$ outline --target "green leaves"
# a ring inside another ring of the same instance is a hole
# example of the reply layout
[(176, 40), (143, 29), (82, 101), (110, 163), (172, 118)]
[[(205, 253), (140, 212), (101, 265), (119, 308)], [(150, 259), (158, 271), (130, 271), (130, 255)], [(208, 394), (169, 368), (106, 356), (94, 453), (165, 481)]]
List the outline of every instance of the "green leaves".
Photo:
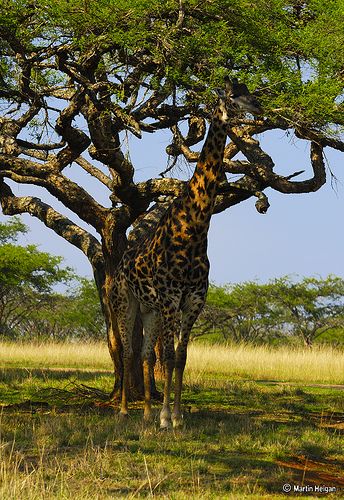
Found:
[[(195, 1), (185, 2), (181, 12), (178, 0), (164, 2), (140, 0), (90, 0), (38, 0), (34, 3), (22, 0), (8, 0), (2, 4), (0, 11), (0, 38), (6, 39), (11, 33), (21, 47), (36, 51), (64, 43), (70, 44), (70, 57), (74, 59), (73, 50), (80, 53), (91, 49), (107, 51), (117, 66), (118, 75), (123, 75), (129, 68), (128, 56), (141, 52), (150, 57), (156, 66), (152, 76), (166, 77), (175, 83), (181, 93), (197, 83), (212, 88), (218, 85), (224, 74), (234, 74), (254, 88), (260, 88), (265, 109), (283, 108), (283, 117), (297, 117), (318, 127), (324, 127), (340, 118), (336, 113), (335, 100), (340, 98), (344, 86), (340, 76), (343, 68), (344, 18), (342, 0), (310, 0), (300, 3), (284, 0), (250, 2), (246, 0), (212, 0), (201, 4)], [(209, 93), (198, 91), (200, 102), (209, 99)], [(58, 75), (46, 74), (39, 79), (58, 79)], [(7, 61), (2, 60), (2, 71), (10, 71)], [(16, 51), (12, 45), (12, 55)]]
[(31, 314), (29, 323), (21, 326), (25, 329), (25, 338), (55, 339), (59, 341), (68, 340), (82, 340), (86, 341), (106, 338), (105, 323), (102, 313), (98, 293), (94, 281), (90, 279), (82, 278), (77, 280), (77, 285), (70, 291), (64, 295), (56, 293), (50, 294), (43, 307), (36, 308)]
[(60, 269), (62, 258), (53, 256), (47, 253), (39, 251), (34, 245), (30, 245), (23, 247), (8, 243), (0, 246), (0, 287), (20, 287), (24, 286), (41, 293), (51, 291), (52, 287), (58, 283), (71, 279), (71, 273), (70, 269)]
[(69, 302), (65, 312), (64, 318), (65, 326), (68, 326), (70, 337), (74, 337), (94, 340), (106, 338), (105, 325), (104, 319), (101, 308), (97, 289), (93, 279), (81, 278), (75, 290), (68, 295)]
[(33, 291), (40, 293), (47, 293), (52, 291), (52, 287), (59, 283), (70, 281), (74, 276), (70, 268), (61, 268), (62, 257), (53, 256), (45, 252), (39, 251), (35, 245), (22, 246), (15, 244), (20, 234), (25, 234), (28, 230), (19, 217), (14, 217), (6, 223), (0, 223), (0, 289), (8, 287), (25, 287)]
[[(330, 275), (326, 278), (308, 277), (296, 282), (287, 276), (273, 280), (266, 284), (260, 284), (256, 282), (247, 282), (219, 287), (214, 285), (210, 287), (207, 299), (207, 306), (214, 309), (211, 316), (215, 317), (215, 311), (220, 310), (227, 313), (226, 326), (227, 330), (224, 334), (236, 341), (267, 342), (274, 338), (295, 336), (304, 341), (307, 345), (311, 345), (316, 338), (331, 329), (338, 332), (343, 332), (344, 322), (344, 282), (342, 278)], [(223, 318), (224, 315), (217, 314), (217, 318)], [(212, 329), (220, 325), (211, 325)]]
[(38, 250), (36, 246), (32, 245), (22, 246), (15, 244), (19, 234), (27, 232), (27, 228), (18, 218), (14, 218), (7, 223), (0, 224), (0, 335), (5, 334), (13, 337), (18, 328), (26, 321), (43, 308), (46, 304), (50, 304), (51, 298), (54, 294), (54, 286), (69, 283), (76, 277), (70, 268), (62, 268), (61, 263), (63, 259)]
[[(19, 235), (27, 232), (27, 228), (18, 217), (14, 217), (7, 222), (0, 224), (0, 334), (10, 338), (31, 338), (50, 339), (55, 338), (59, 340), (75, 338), (91, 339), (105, 338), (105, 323), (102, 313), (97, 289), (93, 280), (77, 277), (71, 269), (61, 267), (62, 257), (53, 256), (48, 253), (39, 251), (35, 245), (20, 246), (16, 243)], [(73, 285), (66, 294), (56, 293), (56, 286), (64, 284)]]
[(4, 244), (10, 242), (16, 241), (19, 235), (19, 234), (23, 234), (27, 233), (28, 229), (19, 217), (13, 217), (4, 223), (0, 223), (0, 244)]

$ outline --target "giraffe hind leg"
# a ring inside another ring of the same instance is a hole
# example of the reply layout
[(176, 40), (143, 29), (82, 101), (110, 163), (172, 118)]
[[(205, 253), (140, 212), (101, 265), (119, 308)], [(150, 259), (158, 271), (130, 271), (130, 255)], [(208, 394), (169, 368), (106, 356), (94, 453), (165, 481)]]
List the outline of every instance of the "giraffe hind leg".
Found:
[(146, 311), (141, 309), (141, 316), (143, 324), (144, 332), (142, 351), (143, 370), (144, 380), (144, 391), (145, 395), (144, 414), (144, 421), (150, 421), (152, 417), (151, 400), (151, 375), (153, 368), (155, 356), (154, 353), (154, 349), (159, 332), (159, 316), (157, 312), (152, 310)]
[(195, 294), (188, 297), (183, 307), (181, 329), (176, 349), (175, 374), (175, 381), (174, 404), (172, 417), (173, 427), (176, 428), (183, 426), (183, 417), (181, 407), (181, 397), (182, 393), (183, 377), (187, 356), (187, 347), (191, 330), (201, 311), (204, 304), (204, 299), (200, 294)]
[(164, 389), (163, 406), (160, 415), (160, 429), (169, 429), (172, 425), (170, 403), (170, 399), (172, 379), (175, 362), (174, 336), (177, 330), (177, 316), (176, 311), (169, 307), (162, 311), (162, 323), (164, 366), (165, 378)]
[(117, 299), (117, 316), (118, 328), (122, 344), (123, 368), (123, 375), (121, 395), (120, 414), (123, 418), (128, 415), (128, 400), (130, 384), (130, 377), (132, 368), (133, 356), (132, 338), (135, 321), (138, 308), (138, 302), (124, 279), (119, 287), (119, 293)]

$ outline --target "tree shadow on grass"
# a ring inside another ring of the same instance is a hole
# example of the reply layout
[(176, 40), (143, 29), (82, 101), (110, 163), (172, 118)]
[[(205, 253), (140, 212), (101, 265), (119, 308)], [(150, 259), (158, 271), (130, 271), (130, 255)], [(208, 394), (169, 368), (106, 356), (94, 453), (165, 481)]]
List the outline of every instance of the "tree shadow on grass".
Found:
[(290, 470), (294, 484), (299, 485), (306, 484), (310, 486), (320, 485), (330, 488), (328, 491), (323, 490), (323, 493), (333, 492), (331, 488), (335, 488), (337, 492), (344, 489), (344, 476), (343, 472), (344, 468), (344, 463), (337, 460), (326, 459), (318, 460), (312, 460), (304, 456), (294, 456), (281, 460), (276, 460), (276, 464), (288, 470)]
[[(156, 459), (156, 455), (167, 456), (174, 460), (193, 461), (202, 480), (202, 484), (212, 489), (215, 475), (222, 491), (233, 491), (237, 488), (244, 488), (246, 484), (258, 485), (266, 491), (281, 493), (283, 482), (301, 482), (304, 469), (310, 484), (318, 484), (326, 479), (330, 486), (342, 485), (338, 470), (344, 464), (332, 463), (324, 458), (309, 458), (307, 467), (305, 457), (291, 457), (292, 450), (276, 458), (270, 453), (250, 448), (251, 438), (253, 443), (271, 435), (271, 442), (277, 439), (279, 430), (285, 428), (280, 436), (302, 434), (304, 429), (316, 429), (325, 423), (326, 415), (317, 411), (310, 411), (311, 401), (301, 392), (293, 393), (255, 393), (253, 386), (237, 392), (235, 386), (232, 390), (207, 389), (201, 391), (186, 389), (185, 394), (185, 429), (179, 432), (179, 437), (175, 442), (173, 430), (169, 435), (158, 431), (158, 416), (161, 405), (155, 404), (156, 424), (149, 429), (147, 435), (142, 431), (142, 403), (130, 405), (130, 419), (124, 423), (113, 417), (119, 408), (102, 406), (109, 394), (82, 382), (94, 382), (104, 372), (81, 372), (69, 369), (59, 381), (66, 381), (67, 385), (60, 387), (44, 387), (35, 391), (29, 399), (4, 407), (3, 412), (26, 414), (31, 413), (82, 414), (99, 415), (93, 422), (96, 442), (103, 443), (110, 435), (114, 435), (107, 446), (117, 453), (141, 454), (152, 457), (152, 464)], [(50, 370), (30, 370), (31, 377), (41, 377)], [(190, 468), (182, 472), (182, 482), (190, 484)], [(157, 488), (157, 492), (168, 492), (170, 487), (167, 482)], [(44, 379), (44, 384), (56, 381), (55, 372)], [(126, 491), (114, 488), (118, 494), (130, 493), (130, 488)], [(328, 414), (333, 425), (335, 418), (344, 416)], [(285, 405), (286, 397), (291, 398), (289, 406)], [(293, 405), (293, 398), (298, 398), (298, 405)], [(229, 444), (235, 442), (236, 449), (231, 448)], [(105, 431), (97, 431), (98, 427), (105, 427)], [(302, 403), (309, 405), (307, 412)], [(79, 382), (70, 382), (71, 377)], [(106, 414), (112, 417), (105, 421)]]
[(112, 372), (104, 370), (89, 370), (54, 368), (19, 368), (0, 368), (0, 379), (2, 383), (10, 384), (11, 383), (21, 383), (25, 381), (29, 378), (37, 378), (43, 382), (52, 381), (60, 381), (74, 379), (85, 382), (91, 382), (97, 380), (101, 377), (112, 376)]
[[(97, 371), (89, 371), (73, 369), (65, 370), (57, 370), (49, 368), (30, 369), (22, 368), (7, 368), (0, 370), (1, 381), (0, 390), (0, 403), (2, 407), (2, 411), (31, 412), (54, 410), (63, 411), (72, 409), (76, 410), (95, 409), (107, 403), (111, 404), (109, 398), (112, 385), (112, 377), (108, 376), (109, 372)], [(103, 389), (104, 385), (108, 385), (108, 391)], [(88, 384), (98, 384), (97, 388)], [(98, 388), (100, 380), (102, 388)], [(109, 384), (106, 383), (109, 378)]]
[[(304, 392), (300, 389), (272, 388), (270, 392), (262, 391), (251, 384), (235, 384), (225, 388), (210, 388), (186, 387), (183, 394), (185, 415), (193, 414), (193, 421), (197, 422), (197, 414), (203, 423), (206, 415), (210, 415), (213, 421), (222, 421), (230, 416), (234, 416), (238, 419), (247, 418), (259, 419), (268, 425), (281, 424), (291, 426), (309, 425), (312, 420), (316, 424), (343, 422), (344, 416), (343, 412), (332, 411), (327, 414), (324, 410), (319, 413), (315, 396)], [(56, 409), (61, 412), (80, 409), (108, 413), (107, 405), (111, 406), (110, 411), (114, 411), (113, 402), (109, 401), (109, 396), (112, 386), (112, 376), (111, 372), (99, 370), (95, 371), (72, 369), (65, 370), (46, 368), (27, 369), (23, 368), (0, 369), (1, 379), (3, 386), (1, 401), (5, 410), (26, 411), (34, 411)], [(109, 380), (108, 393), (104, 388), (104, 378)], [(130, 403), (131, 408), (136, 408), (141, 404)], [(27, 383), (31, 380), (35, 380), (32, 387)], [(98, 384), (97, 388), (88, 384)]]

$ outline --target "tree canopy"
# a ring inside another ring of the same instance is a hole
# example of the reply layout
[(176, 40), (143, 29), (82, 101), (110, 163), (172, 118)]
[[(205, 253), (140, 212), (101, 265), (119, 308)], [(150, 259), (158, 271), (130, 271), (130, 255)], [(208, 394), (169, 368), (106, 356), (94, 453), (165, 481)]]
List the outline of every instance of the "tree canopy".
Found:
[(332, 331), (334, 338), (343, 345), (344, 339), (343, 331), (344, 323), (344, 279), (329, 274), (327, 278), (315, 277), (305, 277), (297, 281), (290, 276), (280, 277), (263, 284), (254, 281), (220, 286), (211, 285), (207, 299), (207, 304), (199, 319), (193, 332), (193, 338), (214, 332), (222, 335), (225, 340), (240, 342), (268, 343), (278, 340), (286, 341), (292, 339), (302, 340), (305, 345), (312, 346), (313, 342), (327, 332)]
[(34, 245), (20, 246), (15, 243), (20, 233), (27, 232), (27, 228), (17, 217), (5, 224), (0, 224), (0, 335), (4, 334), (13, 336), (16, 329), (25, 321), (44, 307), (50, 302), (56, 285), (70, 283), (75, 276), (71, 269), (60, 267), (63, 259), (38, 250)]
[[(170, 168), (180, 159), (196, 163), (217, 96), (216, 89), (223, 86), (225, 76), (236, 78), (256, 94), (264, 109), (264, 114), (256, 119), (244, 114), (233, 118), (228, 128), (230, 143), (226, 146), (223, 163), (226, 174), (235, 174), (234, 180), (225, 176), (218, 186), (215, 213), (254, 196), (258, 212), (265, 213), (269, 205), (264, 189), (270, 187), (282, 193), (306, 193), (318, 190), (327, 181), (324, 148), (329, 147), (344, 152), (343, 132), (344, 20), (342, 0), (258, 0), (252, 3), (245, 0), (48, 0), (3, 0), (0, 5), (0, 202), (4, 215), (29, 213), (85, 253), (92, 265), (106, 320), (114, 363), (120, 371), (120, 351), (115, 318), (111, 318), (107, 291), (127, 242), (126, 230), (132, 225), (140, 222), (152, 203), (182, 195), (187, 187), (187, 181), (174, 178)], [(259, 134), (277, 129), (293, 133), (310, 144), (310, 167), (296, 171), (291, 164), (289, 175), (280, 175), (272, 158), (260, 147)], [(126, 139), (132, 135), (139, 139), (161, 130), (169, 134), (165, 165), (157, 166), (158, 177), (137, 182)], [(13, 189), (13, 183), (39, 186), (69, 210), (69, 219), (54, 203), (50, 205), (36, 196), (23, 196)], [(86, 172), (93, 184), (92, 188), (74, 180), (79, 171)], [(101, 203), (95, 196), (100, 185), (107, 192), (109, 203)], [(149, 230), (160, 212), (149, 213)], [(89, 226), (100, 236), (95, 237)]]
[[(207, 120), (215, 98), (214, 88), (223, 85), (223, 75), (234, 76), (245, 82), (258, 96), (264, 107), (264, 118), (256, 121), (241, 117), (228, 131), (233, 143), (227, 147), (224, 162), (227, 173), (242, 174), (235, 183), (226, 182), (220, 187), (216, 212), (253, 195), (258, 196), (257, 209), (264, 211), (267, 206), (262, 190), (269, 186), (286, 193), (314, 191), (326, 181), (322, 150), (327, 146), (344, 151), (344, 145), (340, 138), (343, 125), (343, 44), (344, 40), (343, 5), (341, 1), (307, 0), (282, 0), (249, 2), (245, 0), (167, 1), (126, 0), (120, 1), (88, 0), (8, 0), (1, 3), (0, 12), (0, 51), (1, 147), (0, 166), (2, 179), (42, 186), (83, 220), (92, 225), (103, 237), (110, 219), (114, 227), (127, 227), (162, 195), (179, 195), (186, 183), (172, 178), (158, 178), (139, 183), (134, 182), (135, 167), (123, 147), (121, 134), (125, 131), (138, 137), (164, 129), (171, 130), (171, 144), (165, 149), (173, 159), (183, 155), (190, 163), (197, 160), (198, 152), (190, 148), (203, 140)], [(253, 134), (276, 129), (293, 130), (298, 137), (312, 141), (311, 156), (314, 177), (298, 182), (292, 180), (300, 171), (284, 177), (274, 172), (274, 162), (260, 147)], [(0, 193), (3, 210), (9, 214), (29, 212), (84, 251), (93, 262), (99, 257), (97, 241), (35, 198), (17, 198), (3, 181)], [(88, 192), (69, 178), (66, 169), (71, 163), (86, 171), (107, 188), (113, 209), (103, 206)], [(240, 150), (246, 156), (246, 161), (232, 160)]]

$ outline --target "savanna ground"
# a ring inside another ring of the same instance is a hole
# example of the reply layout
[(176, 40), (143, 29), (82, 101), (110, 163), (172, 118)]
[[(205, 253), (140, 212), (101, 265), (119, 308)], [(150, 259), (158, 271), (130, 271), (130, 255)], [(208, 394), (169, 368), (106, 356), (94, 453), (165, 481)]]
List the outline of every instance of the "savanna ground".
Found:
[[(157, 421), (149, 426), (142, 424), (142, 403), (131, 403), (131, 415), (127, 422), (120, 422), (112, 407), (102, 406), (105, 396), (112, 388), (111, 362), (105, 344), (55, 344), (45, 345), (0, 343), (0, 499), (97, 499), (150, 497), (180, 499), (189, 498), (268, 499), (303, 497), (344, 498), (344, 352), (322, 347), (313, 351), (243, 347), (191, 346), (185, 379), (184, 402), (185, 428), (179, 431), (160, 432)], [(283, 484), (291, 484), (291, 494), (283, 493)], [(327, 487), (329, 491), (323, 495), (318, 491), (320, 487)], [(294, 485), (304, 489), (303, 493), (294, 492)]]

